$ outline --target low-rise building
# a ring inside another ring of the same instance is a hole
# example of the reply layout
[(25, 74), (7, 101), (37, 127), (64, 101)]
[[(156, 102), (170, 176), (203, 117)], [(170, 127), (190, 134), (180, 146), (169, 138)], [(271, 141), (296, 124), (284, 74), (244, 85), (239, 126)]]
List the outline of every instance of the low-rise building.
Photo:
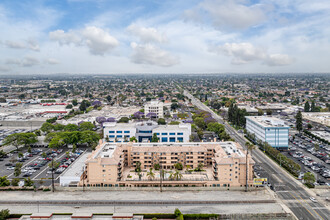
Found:
[(248, 132), (255, 135), (256, 139), (260, 140), (263, 142), (268, 142), (268, 144), (275, 148), (282, 149), (287, 149), (288, 147), (289, 129), (290, 127), (286, 125), (284, 121), (276, 118), (275, 117), (257, 116), (246, 116), (246, 128), (247, 132)]
[(148, 117), (163, 118), (164, 116), (163, 110), (164, 104), (163, 102), (157, 100), (153, 100), (145, 104), (144, 108), (146, 117)]
[(134, 136), (140, 142), (150, 142), (155, 133), (159, 139), (159, 142), (188, 142), (191, 134), (191, 125), (182, 123), (178, 125), (159, 125), (155, 122), (151, 121), (145, 121), (147, 122), (125, 123), (107, 122), (103, 124), (104, 134), (104, 138), (108, 138), (110, 142), (128, 142), (130, 138)]
[(330, 126), (330, 113), (328, 112), (304, 112), (302, 113), (303, 119), (312, 121), (313, 122), (328, 126)]
[[(205, 142), (183, 143), (130, 143), (100, 143), (86, 161), (86, 171), (82, 176), (79, 184), (89, 187), (110, 187), (123, 186), (127, 187), (144, 186), (156, 186), (160, 184), (160, 171), (154, 170), (154, 175), (150, 175), (150, 169), (158, 166), (162, 172), (162, 183), (165, 186), (216, 186), (227, 187), (234, 186), (238, 187), (245, 186), (246, 182), (246, 175), (248, 175), (248, 185), (253, 185), (253, 171), (252, 167), (254, 162), (249, 154), (248, 159), (248, 163), (246, 164), (246, 153), (239, 144), (232, 142)], [(172, 170), (178, 162), (182, 165), (184, 171), (178, 171)], [(142, 169), (138, 172), (133, 171), (138, 167)], [(200, 168), (199, 172), (195, 172), (196, 168)], [(248, 174), (245, 168), (248, 167)]]

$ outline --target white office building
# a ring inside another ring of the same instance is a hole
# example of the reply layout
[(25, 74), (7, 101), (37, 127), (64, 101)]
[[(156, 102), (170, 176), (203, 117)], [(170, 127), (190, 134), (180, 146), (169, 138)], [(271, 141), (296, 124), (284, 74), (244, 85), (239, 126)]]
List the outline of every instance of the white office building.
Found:
[(145, 104), (144, 108), (145, 112), (145, 115), (147, 118), (149, 113), (154, 114), (156, 118), (163, 118), (164, 116), (163, 108), (164, 104), (163, 102), (155, 100), (154, 100)]
[(285, 125), (284, 121), (281, 120), (273, 117), (259, 116), (246, 116), (246, 131), (252, 134), (255, 134), (256, 139), (258, 139), (264, 142), (268, 142), (268, 144), (275, 148), (282, 149), (287, 149), (288, 147), (289, 130), (289, 126)]
[(160, 142), (188, 142), (191, 134), (191, 124), (187, 123), (188, 124), (170, 125), (159, 125), (155, 122), (151, 121), (146, 122), (126, 123), (107, 122), (103, 124), (104, 134), (104, 138), (108, 137), (110, 142), (128, 142), (130, 138), (134, 136), (140, 142), (147, 142), (151, 141), (153, 135), (156, 134)]

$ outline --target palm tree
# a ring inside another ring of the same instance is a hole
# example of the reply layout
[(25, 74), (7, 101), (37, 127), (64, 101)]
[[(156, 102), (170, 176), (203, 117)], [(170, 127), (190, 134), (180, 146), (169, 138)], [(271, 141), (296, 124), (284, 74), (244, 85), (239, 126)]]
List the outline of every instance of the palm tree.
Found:
[(249, 169), (248, 166), (248, 154), (250, 150), (251, 152), (251, 157), (252, 155), (252, 150), (255, 149), (255, 146), (249, 142), (246, 142), (245, 145), (247, 150), (246, 155), (246, 188), (245, 190), (247, 193), (248, 189), (248, 172), (249, 174), (248, 169)]
[(150, 168), (149, 172), (147, 172), (147, 175), (149, 180), (153, 180), (155, 177), (155, 173), (153, 172), (153, 168)]
[(183, 176), (179, 170), (175, 170), (175, 172), (173, 174), (173, 179), (177, 180), (178, 181), (179, 179), (180, 181)]

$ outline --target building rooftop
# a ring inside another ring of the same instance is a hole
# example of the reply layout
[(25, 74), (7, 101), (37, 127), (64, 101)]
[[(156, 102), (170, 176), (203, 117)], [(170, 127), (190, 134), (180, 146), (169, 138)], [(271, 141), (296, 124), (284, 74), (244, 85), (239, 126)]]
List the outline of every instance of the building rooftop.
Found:
[(289, 128), (289, 126), (285, 125), (285, 123), (284, 121), (274, 117), (270, 116), (246, 116), (246, 118), (251, 120), (259, 124), (264, 127), (280, 127)]

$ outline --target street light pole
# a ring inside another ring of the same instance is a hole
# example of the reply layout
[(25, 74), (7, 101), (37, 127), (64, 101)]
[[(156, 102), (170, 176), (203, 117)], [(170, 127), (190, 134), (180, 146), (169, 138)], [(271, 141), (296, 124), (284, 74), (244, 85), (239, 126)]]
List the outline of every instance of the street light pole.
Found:
[(55, 190), (54, 185), (54, 171), (53, 160), (53, 156), (52, 159), (52, 163), (51, 161), (52, 165), (52, 192), (56, 191)]
[(162, 192), (162, 177), (163, 171), (162, 170), (162, 166), (160, 163), (160, 192)]

